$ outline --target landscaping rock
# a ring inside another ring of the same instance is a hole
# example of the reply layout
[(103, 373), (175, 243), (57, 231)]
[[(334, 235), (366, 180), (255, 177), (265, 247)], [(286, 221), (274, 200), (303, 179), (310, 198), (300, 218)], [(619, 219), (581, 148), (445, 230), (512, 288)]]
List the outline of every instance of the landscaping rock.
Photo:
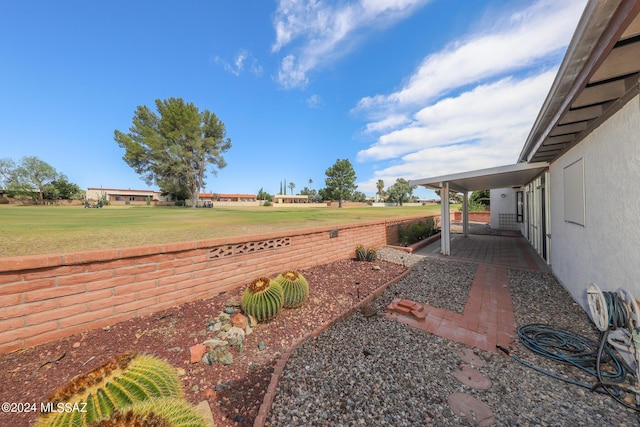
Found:
[(253, 315), (249, 314), (248, 317), (249, 321), (249, 325), (253, 328), (256, 327), (257, 323), (258, 323), (256, 318)]
[(450, 407), (453, 412), (460, 417), (470, 425), (482, 427), (486, 427), (494, 425), (495, 421), (494, 415), (489, 406), (476, 397), (463, 393), (454, 393), (449, 396), (447, 400)]
[(200, 361), (207, 350), (205, 345), (201, 344), (196, 344), (190, 347), (190, 349), (191, 363), (196, 363)]
[(245, 335), (245, 330), (239, 327), (234, 326), (232, 327), (231, 327), (227, 333), (227, 339), (229, 340), (239, 338), (244, 339)]
[(214, 427), (214, 421), (212, 412), (208, 402), (206, 401), (202, 401), (197, 405), (195, 407), (195, 411), (204, 419), (206, 427)]
[(233, 316), (231, 320), (234, 327), (237, 327), (243, 329), (247, 326), (248, 322), (248, 321), (247, 317), (240, 313), (238, 313)]
[(228, 343), (226, 340), (216, 339), (210, 339), (205, 341), (202, 343), (206, 346), (213, 347), (223, 347), (228, 345)]
[(227, 347), (217, 347), (207, 352), (205, 356), (207, 364), (219, 363), (223, 365), (228, 365), (233, 364), (233, 355), (229, 351)]
[(241, 307), (241, 296), (234, 296), (225, 301), (225, 307)]
[(360, 311), (361, 313), (364, 317), (372, 317), (376, 315), (377, 313), (377, 311), (369, 305), (366, 305), (362, 307)]

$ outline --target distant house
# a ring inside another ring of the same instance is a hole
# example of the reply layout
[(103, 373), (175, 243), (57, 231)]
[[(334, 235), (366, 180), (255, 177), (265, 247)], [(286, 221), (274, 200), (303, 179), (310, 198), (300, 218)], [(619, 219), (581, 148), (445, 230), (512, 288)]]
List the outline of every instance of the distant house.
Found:
[(206, 193), (199, 193), (199, 201), (210, 201), (233, 202), (256, 202), (257, 198), (257, 195), (251, 194), (228, 194)]
[(640, 211), (640, 19), (640, 0), (595, 1), (589, 0), (550, 91), (523, 147), (517, 164), (500, 167), (415, 180), (410, 184), (442, 189), (443, 238), (441, 244), (442, 254), (450, 254), (448, 191), (462, 192), (464, 197), (463, 211), (466, 225), (468, 191), (491, 189), (491, 222), (501, 228), (499, 215), (503, 215), (503, 228), (518, 229), (547, 262), (558, 279), (584, 309), (588, 309), (586, 290), (590, 283), (595, 283), (604, 291), (614, 291), (621, 287), (640, 299), (640, 227), (637, 216)]
[(272, 197), (275, 203), (309, 203), (309, 196), (307, 195), (275, 195)]
[(109, 201), (109, 203), (114, 205), (121, 204), (139, 203), (149, 201), (154, 202), (167, 201), (168, 197), (162, 196), (162, 192), (151, 190), (114, 189), (106, 188), (88, 188), (86, 194), (87, 201), (96, 201), (105, 198)]

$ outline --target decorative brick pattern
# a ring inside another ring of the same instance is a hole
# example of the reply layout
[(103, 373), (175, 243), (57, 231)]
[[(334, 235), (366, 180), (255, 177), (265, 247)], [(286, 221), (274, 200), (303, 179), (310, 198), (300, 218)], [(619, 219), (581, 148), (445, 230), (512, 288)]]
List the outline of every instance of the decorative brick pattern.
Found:
[(248, 242), (232, 245), (224, 245), (213, 248), (209, 250), (209, 258), (214, 259), (246, 254), (262, 251), (276, 249), (284, 247), (291, 246), (291, 237), (284, 237), (280, 238), (258, 241)]

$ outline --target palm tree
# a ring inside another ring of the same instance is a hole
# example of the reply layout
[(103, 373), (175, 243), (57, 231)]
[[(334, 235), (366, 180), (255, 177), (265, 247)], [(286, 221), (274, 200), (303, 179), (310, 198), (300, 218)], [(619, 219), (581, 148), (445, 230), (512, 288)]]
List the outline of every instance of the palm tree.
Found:
[(291, 191), (292, 196), (294, 193), (293, 194), (293, 190), (296, 186), (295, 183), (291, 182), (288, 185)]
[(379, 198), (379, 199), (383, 199), (384, 193), (384, 181), (381, 179), (379, 179), (376, 184), (377, 190), (377, 194)]

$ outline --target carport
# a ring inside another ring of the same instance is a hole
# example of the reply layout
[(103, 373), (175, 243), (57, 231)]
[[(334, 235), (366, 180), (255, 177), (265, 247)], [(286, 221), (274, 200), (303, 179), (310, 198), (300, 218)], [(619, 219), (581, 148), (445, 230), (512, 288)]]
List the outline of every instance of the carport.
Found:
[(504, 188), (519, 188), (524, 186), (546, 171), (548, 167), (548, 162), (528, 163), (523, 163), (483, 169), (409, 181), (410, 185), (421, 186), (426, 188), (440, 190), (441, 204), (441, 254), (450, 255), (450, 242), (451, 244), (449, 192), (463, 193), (463, 236), (468, 236), (468, 196), (470, 191)]

